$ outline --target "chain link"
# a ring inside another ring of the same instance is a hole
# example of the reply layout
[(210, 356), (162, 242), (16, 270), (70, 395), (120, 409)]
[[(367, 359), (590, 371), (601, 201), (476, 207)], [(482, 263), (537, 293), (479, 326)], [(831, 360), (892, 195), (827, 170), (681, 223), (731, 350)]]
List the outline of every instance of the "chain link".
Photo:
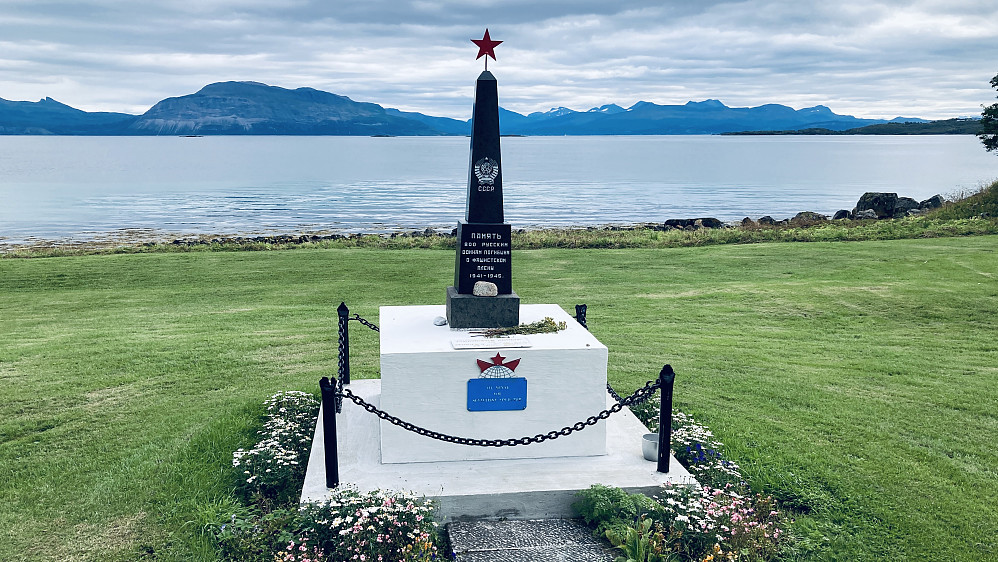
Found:
[[(629, 404), (631, 406), (635, 406), (645, 402), (653, 398), (655, 393), (653, 392), (645, 396), (640, 397)], [(607, 391), (615, 401), (619, 402), (623, 400), (623, 399), (608, 382), (607, 385)]]
[(641, 404), (650, 400), (654, 397), (654, 391), (634, 401), (629, 404), (631, 406), (635, 406)]
[(570, 426), (529, 437), (502, 439), (478, 439), (453, 436), (426, 429), (388, 414), (362, 399), (347, 388), (338, 385), (337, 395), (349, 399), (367, 411), (390, 423), (408, 431), (430, 438), (446, 442), (465, 445), (487, 447), (498, 447), (524, 445), (543, 442), (572, 434), (595, 424), (622, 410), (626, 406), (630, 406), (645, 401), (650, 398), (662, 384), (658, 379), (647, 383), (628, 397), (618, 400), (613, 406)]
[(380, 328), (376, 325), (361, 317), (355, 313), (353, 318), (348, 319), (358, 321), (365, 326), (371, 329), (376, 332), (380, 332)]
[(337, 376), (335, 380), (337, 393), (335, 399), (335, 412), (339, 414), (342, 410), (342, 395), (338, 393), (342, 387), (344, 379), (349, 377), (349, 355), (348, 332), (348, 318), (341, 315), (338, 320), (338, 367)]
[(609, 382), (608, 381), (606, 387), (608, 392), (615, 401), (619, 403), (622, 399), (620, 395), (613, 388)]

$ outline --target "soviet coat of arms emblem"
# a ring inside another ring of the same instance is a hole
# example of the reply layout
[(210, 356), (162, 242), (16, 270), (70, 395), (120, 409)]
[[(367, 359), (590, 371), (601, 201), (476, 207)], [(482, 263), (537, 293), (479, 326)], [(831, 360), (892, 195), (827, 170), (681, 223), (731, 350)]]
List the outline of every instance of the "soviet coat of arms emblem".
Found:
[(474, 172), (478, 180), (479, 186), (490, 186), (494, 185), (495, 180), (499, 173), (499, 167), (498, 162), (488, 157), (484, 157), (475, 162), (474, 167)]

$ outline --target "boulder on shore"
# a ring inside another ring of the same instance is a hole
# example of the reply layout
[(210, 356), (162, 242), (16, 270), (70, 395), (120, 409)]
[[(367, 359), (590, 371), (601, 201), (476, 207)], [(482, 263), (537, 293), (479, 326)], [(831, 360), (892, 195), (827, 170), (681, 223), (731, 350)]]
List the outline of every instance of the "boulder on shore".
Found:
[(945, 200), (941, 195), (937, 194), (919, 203), (919, 208), (924, 209), (933, 209), (941, 207)]
[(669, 219), (664, 222), (664, 226), (668, 229), (675, 229), (692, 230), (700, 228), (723, 228), (724, 224), (718, 219), (709, 217), (704, 218), (682, 219)]
[(833, 216), (832, 220), (836, 220), (849, 219), (851, 218), (851, 212), (847, 210), (842, 209), (837, 211)]
[(878, 218), (889, 218), (893, 217), (898, 203), (898, 197), (897, 193), (872, 192), (867, 192), (862, 195), (853, 211), (854, 216), (864, 211), (871, 210), (875, 212)]
[(909, 197), (899, 197), (896, 204), (893, 216), (896, 218), (908, 216), (910, 210), (914, 210), (919, 208), (919, 202)]
[(807, 225), (826, 221), (828, 217), (819, 213), (808, 211), (804, 211), (796, 214), (790, 221), (791, 224), (798, 225)]

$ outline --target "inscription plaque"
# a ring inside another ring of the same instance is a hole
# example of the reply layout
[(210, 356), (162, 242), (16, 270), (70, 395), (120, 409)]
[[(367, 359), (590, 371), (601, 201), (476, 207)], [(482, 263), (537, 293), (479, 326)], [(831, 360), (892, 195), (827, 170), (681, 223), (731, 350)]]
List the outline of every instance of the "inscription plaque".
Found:
[(458, 226), (458, 246), (456, 261), (454, 285), (459, 293), (471, 294), (476, 281), (487, 281), (496, 284), (499, 294), (508, 294), (512, 292), (511, 270), (511, 227), (508, 223), (492, 224), (470, 223), (461, 221)]
[(509, 378), (478, 378), (468, 380), (467, 405), (467, 411), (501, 411), (524, 410), (527, 404), (527, 379), (522, 377), (513, 377)]

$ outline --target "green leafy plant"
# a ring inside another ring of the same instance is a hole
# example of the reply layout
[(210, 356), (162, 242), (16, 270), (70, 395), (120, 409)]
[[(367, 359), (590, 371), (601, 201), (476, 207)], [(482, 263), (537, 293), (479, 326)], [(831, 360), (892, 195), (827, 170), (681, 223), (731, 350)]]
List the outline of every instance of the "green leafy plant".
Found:
[(273, 562), (277, 553), (285, 550), (288, 544), (295, 538), (301, 519), (296, 509), (281, 508), (262, 515), (254, 514), (247, 516), (233, 515), (229, 521), (219, 527), (216, 533), (221, 555), (226, 560), (245, 562)]
[(711, 549), (716, 542), (716, 523), (712, 515), (707, 513), (707, 509), (703, 502), (702, 489), (692, 486), (666, 484), (654, 499), (661, 506), (657, 521), (665, 530), (666, 539), (672, 550), (686, 559), (694, 559)]
[(701, 488), (701, 503), (707, 515), (714, 519), (713, 531), (720, 546), (727, 551), (739, 553), (739, 559), (749, 561), (763, 561), (773, 559), (779, 551), (781, 543), (785, 538), (780, 514), (776, 509), (775, 503), (771, 496), (741, 494), (734, 486), (728, 485), (721, 489)]
[[(979, 131), (977, 135), (987, 151), (998, 150), (998, 102), (984, 108), (979, 125)], [(998, 89), (998, 74), (990, 82), (992, 87)]]
[(652, 520), (641, 518), (634, 527), (627, 527), (623, 533), (611, 530), (606, 531), (606, 536), (613, 545), (624, 552), (624, 556), (617, 557), (614, 562), (665, 562), (671, 558), (667, 548), (664, 535), (658, 527)]
[(641, 494), (630, 494), (619, 488), (596, 484), (585, 490), (580, 491), (577, 495), (579, 499), (571, 506), (583, 519), (586, 523), (595, 527), (595, 534), (602, 536), (611, 531), (618, 534), (623, 532), (642, 517), (661, 508), (654, 500)]
[(325, 553), (319, 548), (315, 546), (308, 546), (308, 538), (304, 537), (301, 542), (296, 542), (293, 538), (288, 544), (283, 551), (277, 553), (274, 558), (275, 562), (321, 562), (327, 560)]

